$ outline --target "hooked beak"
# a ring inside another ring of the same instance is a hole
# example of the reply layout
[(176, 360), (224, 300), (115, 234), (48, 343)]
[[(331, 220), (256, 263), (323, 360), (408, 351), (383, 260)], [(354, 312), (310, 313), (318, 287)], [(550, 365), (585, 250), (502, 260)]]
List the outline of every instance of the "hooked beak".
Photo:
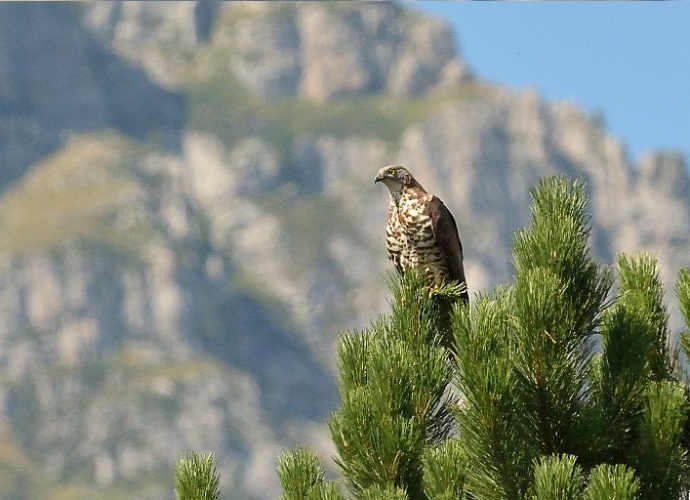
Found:
[(374, 184), (378, 183), (383, 181), (385, 177), (384, 176), (382, 173), (378, 173), (375, 179)]

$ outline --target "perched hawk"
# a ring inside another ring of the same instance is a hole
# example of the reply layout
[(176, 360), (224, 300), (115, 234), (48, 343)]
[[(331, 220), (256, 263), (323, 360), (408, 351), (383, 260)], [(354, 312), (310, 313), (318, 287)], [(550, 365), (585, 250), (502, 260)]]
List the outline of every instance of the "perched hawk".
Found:
[(427, 192), (403, 166), (386, 166), (379, 170), (374, 183), (382, 182), (389, 188), (390, 196), (386, 234), (386, 244), (389, 257), (399, 274), (403, 275), (408, 269), (421, 269), (431, 285), (455, 281), (465, 284), (465, 291), (460, 298), (467, 304), (468, 298), (463, 262), (463, 252), (456, 223), (451, 213), (439, 198)]

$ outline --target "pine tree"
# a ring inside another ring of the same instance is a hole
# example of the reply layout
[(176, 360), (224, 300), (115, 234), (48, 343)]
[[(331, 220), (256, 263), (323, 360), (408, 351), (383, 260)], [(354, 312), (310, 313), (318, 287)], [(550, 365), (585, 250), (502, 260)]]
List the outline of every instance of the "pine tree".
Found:
[[(330, 417), (329, 428), (338, 453), (334, 460), (342, 480), (325, 480), (325, 472), (314, 453), (299, 447), (280, 456), (278, 469), (285, 499), (477, 499), (556, 499), (609, 500), (690, 498), (690, 385), (679, 360), (690, 357), (690, 329), (681, 332), (677, 346), (672, 346), (657, 263), (653, 255), (619, 256), (612, 270), (595, 261), (587, 245), (590, 232), (584, 183), (554, 176), (544, 178), (533, 190), (532, 224), (515, 234), (513, 247), (514, 283), (475, 296), (470, 307), (458, 303), (449, 314), (447, 303), (459, 290), (449, 287), (429, 291), (417, 276), (408, 276), (392, 285), (391, 312), (377, 319), (368, 329), (343, 334), (338, 349), (341, 407)], [(686, 324), (690, 325), (690, 269), (681, 270), (675, 290)], [(449, 332), (455, 344), (447, 349)]]

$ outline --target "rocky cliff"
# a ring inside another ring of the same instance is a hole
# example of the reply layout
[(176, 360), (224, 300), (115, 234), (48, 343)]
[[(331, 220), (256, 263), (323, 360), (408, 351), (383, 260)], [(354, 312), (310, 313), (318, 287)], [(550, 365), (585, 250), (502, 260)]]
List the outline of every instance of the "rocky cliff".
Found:
[(529, 187), (545, 172), (562, 172), (588, 180), (596, 253), (609, 263), (618, 251), (652, 250), (658, 254), (669, 287), (677, 269), (690, 263), (690, 182), (683, 158), (660, 151), (632, 165), (622, 144), (572, 104), (543, 102), (534, 92), (518, 92), (485, 83), (465, 67), (447, 25), (390, 3), (200, 3), (98, 2), (83, 4), (0, 4), (0, 147), (2, 191), (0, 198), (0, 434), (0, 497), (168, 498), (172, 487), (171, 466), (179, 451), (214, 451), (220, 466), (226, 498), (267, 498), (278, 494), (273, 461), (282, 448), (298, 440), (330, 453), (324, 422), (338, 401), (334, 380), (334, 346), (339, 330), (361, 327), (386, 307), (386, 261), (381, 240), (388, 194), (372, 184), (375, 170), (386, 163), (408, 164), (426, 188), (442, 196), (456, 215), (465, 248), (469, 284), (473, 293), (511, 279), (510, 246), (513, 231), (529, 220)]

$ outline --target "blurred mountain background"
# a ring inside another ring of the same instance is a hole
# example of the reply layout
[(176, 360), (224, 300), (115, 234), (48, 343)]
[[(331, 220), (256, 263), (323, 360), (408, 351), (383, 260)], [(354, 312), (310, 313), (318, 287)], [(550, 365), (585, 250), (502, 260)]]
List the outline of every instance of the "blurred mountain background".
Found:
[(363, 327), (387, 306), (386, 272), (390, 270), (382, 244), (388, 193), (372, 181), (378, 167), (396, 162), (409, 166), (423, 185), (446, 201), (459, 223), (472, 293), (511, 280), (510, 246), (514, 230), (529, 222), (529, 188), (543, 173), (562, 172), (588, 180), (595, 254), (608, 263), (621, 251), (651, 250), (659, 256), (675, 326), (679, 325), (671, 291), (677, 269), (690, 264), (690, 180), (684, 157), (668, 152), (650, 153), (634, 164), (598, 119), (570, 104), (545, 102), (534, 91), (517, 91), (484, 82), (464, 63), (448, 24), (393, 3), (222, 3), (197, 2), (0, 3), (0, 498), (172, 499), (172, 464), (182, 450), (215, 453), (226, 498), (267, 499), (279, 495), (274, 458), (296, 441), (331, 454), (325, 421), (337, 403), (334, 348), (339, 330)]

